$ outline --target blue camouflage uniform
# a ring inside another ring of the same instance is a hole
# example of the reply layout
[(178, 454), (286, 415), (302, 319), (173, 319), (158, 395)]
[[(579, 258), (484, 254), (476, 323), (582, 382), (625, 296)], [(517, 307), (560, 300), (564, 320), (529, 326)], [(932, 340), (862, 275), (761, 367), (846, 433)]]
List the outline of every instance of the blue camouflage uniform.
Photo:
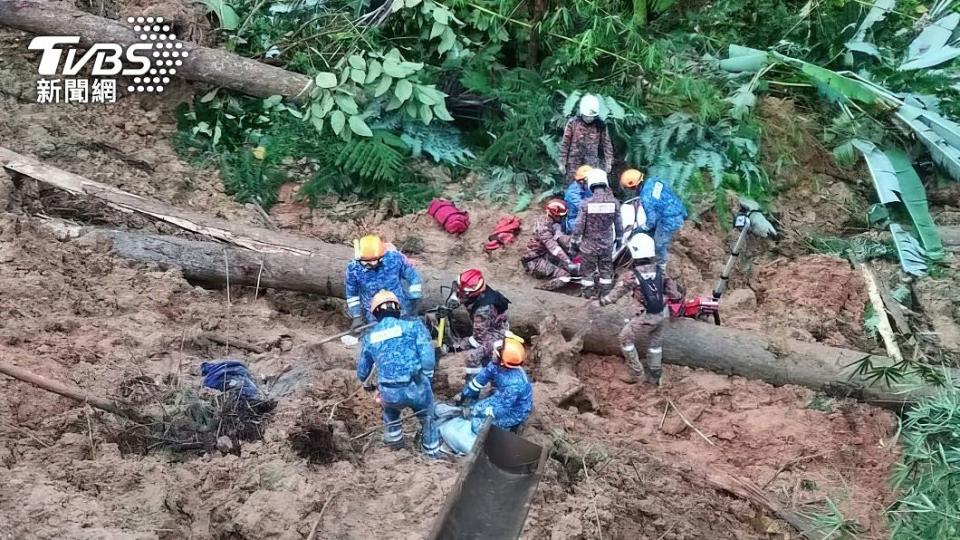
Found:
[[(364, 268), (358, 260), (351, 261), (347, 267), (345, 283), (348, 314), (352, 319), (363, 315), (368, 322), (374, 322), (375, 318), (370, 310), (370, 306), (373, 296), (381, 290), (387, 290), (394, 293), (400, 301), (404, 315), (411, 314), (414, 302), (422, 297), (422, 281), (417, 271), (399, 251), (387, 250), (378, 268), (370, 269)], [(408, 289), (404, 289), (403, 282), (408, 283)]]
[(567, 206), (567, 214), (564, 223), (563, 232), (567, 234), (571, 233), (574, 227), (583, 200), (591, 196), (591, 190), (584, 185), (578, 182), (572, 182), (565, 191), (564, 200)]
[(393, 445), (403, 440), (401, 413), (404, 408), (410, 408), (416, 412), (422, 428), (422, 444), (424, 452), (430, 455), (436, 455), (440, 447), (439, 431), (434, 419), (434, 398), (431, 385), (436, 363), (433, 344), (425, 326), (418, 321), (409, 321), (386, 317), (371, 328), (361, 339), (361, 348), (356, 374), (360, 381), (365, 381), (376, 363), (379, 390), (383, 408), (384, 432), (384, 442)]
[(687, 216), (685, 206), (681, 199), (676, 195), (665, 181), (657, 177), (652, 177), (644, 181), (639, 192), (639, 197), (646, 216), (646, 231), (652, 231), (659, 265), (665, 269), (668, 256), (669, 248), (674, 235), (682, 226)]
[(473, 432), (478, 433), (483, 424), (485, 417), (489, 415), (493, 417), (492, 424), (498, 428), (511, 430), (517, 428), (525, 422), (533, 408), (533, 397), (532, 386), (523, 368), (505, 368), (494, 362), (490, 362), (465, 386), (461, 393), (466, 398), (476, 398), (487, 384), (492, 383), (495, 391), (488, 397), (475, 403), (471, 408), (471, 420)]

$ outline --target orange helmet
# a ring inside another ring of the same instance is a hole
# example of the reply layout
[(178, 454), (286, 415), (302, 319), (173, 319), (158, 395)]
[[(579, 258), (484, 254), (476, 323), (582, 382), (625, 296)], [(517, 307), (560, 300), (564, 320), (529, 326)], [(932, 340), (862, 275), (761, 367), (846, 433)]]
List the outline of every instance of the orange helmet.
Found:
[(636, 169), (628, 169), (623, 172), (620, 177), (620, 183), (621, 187), (631, 189), (635, 188), (641, 184), (644, 178), (644, 174), (640, 171)]
[(497, 353), (500, 360), (500, 364), (504, 367), (509, 368), (519, 368), (525, 363), (525, 350), (522, 342), (508, 337), (503, 342)]
[(374, 295), (371, 304), (371, 312), (375, 313), (381, 309), (394, 309), (397, 311), (401, 310), (399, 301), (397, 297), (393, 292), (386, 290), (381, 290)]
[(476, 269), (468, 269), (460, 274), (458, 278), (458, 290), (468, 297), (475, 297), (482, 293), (485, 288), (485, 281), (482, 272)]
[(384, 256), (385, 250), (384, 244), (378, 236), (374, 235), (367, 235), (354, 242), (355, 257), (358, 261), (372, 263), (378, 262)]
[(589, 172), (592, 168), (591, 166), (587, 165), (581, 165), (575, 172), (574, 178), (578, 181), (583, 181), (586, 177)]
[(560, 218), (566, 216), (568, 211), (566, 203), (561, 199), (553, 199), (546, 204), (545, 209), (548, 215), (554, 218)]

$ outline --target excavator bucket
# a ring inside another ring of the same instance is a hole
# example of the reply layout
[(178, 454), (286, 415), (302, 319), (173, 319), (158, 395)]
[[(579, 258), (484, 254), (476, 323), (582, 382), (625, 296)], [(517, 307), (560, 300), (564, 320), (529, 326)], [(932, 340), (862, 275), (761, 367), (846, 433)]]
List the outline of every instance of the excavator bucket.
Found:
[(549, 448), (534, 444), (510, 432), (489, 425), (489, 419), (477, 439), (455, 484), (428, 538), (434, 540), (494, 539), (515, 539), (519, 537), (549, 453)]

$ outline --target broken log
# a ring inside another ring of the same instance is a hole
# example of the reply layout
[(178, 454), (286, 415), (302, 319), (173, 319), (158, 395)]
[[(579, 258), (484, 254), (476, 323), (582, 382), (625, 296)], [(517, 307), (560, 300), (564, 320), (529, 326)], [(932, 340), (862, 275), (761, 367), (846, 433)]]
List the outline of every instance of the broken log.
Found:
[[(247, 249), (237, 249), (220, 243), (191, 241), (168, 236), (103, 231), (95, 232), (111, 244), (117, 256), (158, 265), (164, 268), (181, 268), (187, 279), (219, 286), (226, 283), (228, 266), (230, 284), (256, 286), (259, 274), (261, 286), (344, 298), (344, 270), (354, 251), (346, 245), (335, 245), (295, 235), (234, 223), (185, 210), (145, 197), (134, 195), (62, 170), (0, 147), (0, 163), (16, 177), (23, 174), (51, 187), (103, 201), (126, 212), (136, 212), (176, 225), (184, 229)], [(796, 384), (837, 395), (850, 396), (894, 408), (934, 393), (932, 388), (921, 386), (901, 389), (869, 384), (857, 373), (856, 363), (867, 358), (876, 366), (893, 365), (889, 358), (864, 353), (679, 319), (668, 324), (665, 333), (664, 362), (762, 380), (775, 385)], [(581, 335), (585, 352), (619, 355), (617, 335), (625, 320), (635, 315), (629, 302), (603, 308), (587, 306), (582, 299), (540, 290), (529, 290), (495, 282), (491, 283), (513, 301), (510, 309), (511, 325), (523, 334), (534, 335), (546, 312), (558, 314), (565, 338)], [(456, 273), (421, 265), (425, 296), (423, 304), (427, 308), (443, 303), (439, 287), (454, 282)], [(955, 372), (947, 380), (960, 380), (960, 372)]]
[[(895, 407), (933, 393), (931, 388), (895, 389), (876, 384), (870, 385), (856, 373), (856, 361), (869, 357), (875, 365), (890, 365), (890, 359), (860, 352), (793, 340), (687, 320), (672, 320), (665, 330), (664, 362), (761, 380), (775, 385), (794, 384)], [(117, 231), (92, 230), (83, 237), (109, 244), (116, 255), (130, 260), (155, 264), (162, 268), (180, 268), (188, 280), (221, 287), (227, 282), (226, 267), (231, 285), (255, 285), (259, 273), (261, 286), (299, 291), (340, 298), (344, 298), (344, 269), (354, 255), (348, 246), (332, 245), (310, 257), (281, 253), (261, 253), (235, 248), (212, 242), (199, 242), (176, 237)], [(635, 315), (629, 303), (601, 308), (586, 305), (583, 299), (545, 291), (529, 290), (493, 282), (493, 286), (511, 299), (510, 316), (512, 329), (526, 335), (534, 334), (546, 311), (559, 314), (563, 332), (568, 337), (581, 334), (585, 351), (606, 354), (619, 354), (617, 334), (625, 319)], [(424, 284), (424, 307), (439, 305), (443, 300), (439, 287), (455, 280), (455, 274), (445, 270), (420, 266)]]
[[(257, 97), (279, 95), (289, 98), (306, 96), (312, 82), (309, 77), (242, 57), (224, 50), (204, 47), (185, 41), (177, 40), (188, 54), (183, 60), (183, 65), (178, 68), (176, 76), (238, 91)], [(22, 0), (0, 0), (0, 26), (6, 26), (39, 35), (54, 36), (77, 36), (81, 39), (79, 45), (86, 48), (96, 43), (112, 43), (126, 46), (141, 42), (132, 27), (118, 21), (96, 16), (82, 11), (67, 8), (64, 4)]]
[(83, 403), (87, 403), (96, 408), (121, 416), (139, 423), (149, 423), (148, 419), (129, 406), (87, 394), (79, 388), (67, 386), (55, 381), (50, 380), (18, 367), (4, 363), (0, 363), (0, 373), (33, 385), (45, 390)]

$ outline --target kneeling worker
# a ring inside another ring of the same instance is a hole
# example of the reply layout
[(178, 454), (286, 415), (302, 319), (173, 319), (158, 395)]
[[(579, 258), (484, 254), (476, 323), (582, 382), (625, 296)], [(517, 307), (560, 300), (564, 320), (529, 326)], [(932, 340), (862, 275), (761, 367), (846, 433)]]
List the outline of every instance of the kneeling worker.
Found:
[(539, 288), (546, 290), (556, 290), (571, 282), (571, 274), (575, 273), (580, 269), (571, 260), (564, 249), (569, 249), (570, 237), (563, 234), (561, 224), (568, 211), (566, 203), (559, 199), (555, 199), (548, 202), (545, 208), (546, 213), (535, 222), (531, 239), (528, 243), (526, 252), (521, 258), (521, 262), (525, 270), (534, 277), (550, 280)]
[(378, 388), (383, 406), (384, 442), (395, 449), (403, 446), (401, 415), (403, 409), (409, 408), (415, 411), (422, 428), (422, 446), (424, 453), (432, 457), (437, 456), (440, 448), (439, 432), (434, 420), (434, 399), (432, 387), (435, 365), (434, 347), (426, 327), (417, 320), (401, 320), (401, 304), (396, 295), (388, 290), (381, 290), (374, 297), (371, 304), (371, 312), (378, 322), (361, 338), (361, 348), (356, 374), (360, 381), (366, 381), (375, 364), (378, 370)]
[[(627, 244), (633, 260), (633, 271), (623, 276), (614, 289), (600, 299), (600, 305), (608, 305), (614, 303), (628, 292), (632, 292), (635, 299), (643, 310), (626, 323), (619, 335), (619, 342), (629, 368), (628, 374), (622, 380), (628, 384), (635, 384), (644, 373), (647, 382), (659, 386), (661, 382), (662, 372), (662, 344), (663, 326), (668, 317), (666, 298), (675, 299), (681, 298), (681, 294), (675, 282), (664, 275), (661, 267), (657, 264), (654, 241), (648, 234), (635, 234)], [(636, 346), (637, 340), (644, 335), (648, 336), (647, 369), (642, 365)]]
[(461, 393), (464, 398), (471, 399), (476, 398), (487, 384), (493, 384), (493, 394), (463, 409), (464, 417), (470, 419), (474, 433), (478, 433), (483, 424), (485, 417), (492, 416), (492, 425), (499, 428), (516, 432), (527, 419), (533, 408), (533, 395), (532, 386), (523, 368), (525, 357), (525, 350), (522, 341), (508, 333), (507, 337), (497, 343), (495, 352), (496, 360), (486, 365), (464, 388)]

